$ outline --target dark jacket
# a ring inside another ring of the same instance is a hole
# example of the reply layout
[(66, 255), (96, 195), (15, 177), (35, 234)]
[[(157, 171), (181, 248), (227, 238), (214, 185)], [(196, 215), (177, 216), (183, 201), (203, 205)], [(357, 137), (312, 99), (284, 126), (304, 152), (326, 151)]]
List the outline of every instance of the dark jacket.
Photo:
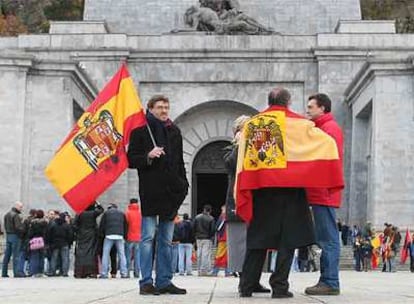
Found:
[(178, 240), (182, 243), (186, 244), (190, 244), (194, 242), (194, 238), (193, 223), (189, 220), (182, 220), (178, 225)]
[(126, 239), (127, 234), (128, 230), (126, 218), (123, 212), (120, 211), (116, 208), (112, 207), (105, 212), (102, 217), (100, 224), (100, 230), (102, 236), (113, 235), (121, 235)]
[[(149, 134), (147, 127), (137, 128), (132, 132), (128, 151), (129, 168), (137, 168), (139, 179), (139, 192), (141, 203), (141, 211), (143, 216), (152, 216), (159, 215), (161, 220), (166, 219), (173, 220), (188, 191), (188, 180), (187, 182), (183, 158), (183, 154), (182, 137), (179, 129), (172, 123), (165, 128), (165, 137), (168, 144), (167, 154), (149, 161), (147, 155), (154, 147)], [(154, 132), (155, 139), (158, 145), (157, 132)]]
[(41, 218), (35, 218), (31, 221), (29, 230), (28, 233), (29, 240), (30, 239), (37, 237), (41, 237), (45, 238), (47, 226), (47, 223), (45, 219)]
[(235, 177), (237, 162), (238, 146), (234, 145), (226, 148), (228, 152), (224, 156), (224, 160), (227, 173), (228, 177), (228, 185), (226, 197), (226, 218), (228, 222), (242, 222), (241, 218), (235, 214), (235, 211), (234, 188)]
[(69, 246), (72, 244), (73, 240), (73, 230), (71, 226), (65, 222), (63, 222), (59, 219), (56, 219), (54, 225), (52, 225), (48, 226), (48, 231), (47, 235), (48, 239), (47, 242), (50, 246), (50, 249), (59, 249), (65, 246)]
[(200, 213), (202, 214), (197, 215), (194, 220), (194, 234), (196, 239), (211, 239), (214, 237), (216, 228), (215, 226), (215, 222), (214, 218), (210, 215), (205, 213)]
[(96, 261), (97, 243), (98, 236), (98, 232), (96, 220), (99, 215), (103, 213), (103, 208), (99, 205), (94, 208), (90, 207), (85, 211), (76, 216), (74, 220), (74, 229), (76, 236), (75, 263), (75, 270), (81, 269), (79, 267), (95, 265)]
[(4, 228), (7, 234), (16, 234), (20, 236), (18, 237), (22, 237), (24, 233), (23, 219), (20, 211), (13, 207), (9, 212), (5, 214), (4, 219)]

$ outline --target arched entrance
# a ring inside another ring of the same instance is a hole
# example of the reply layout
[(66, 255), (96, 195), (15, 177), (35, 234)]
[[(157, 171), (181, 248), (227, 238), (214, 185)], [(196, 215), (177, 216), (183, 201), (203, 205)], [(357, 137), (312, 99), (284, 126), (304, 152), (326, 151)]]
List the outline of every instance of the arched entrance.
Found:
[(209, 203), (213, 208), (212, 215), (217, 218), (220, 213), (220, 208), (225, 202), (228, 183), (227, 180), (227, 176), (223, 157), (226, 152), (224, 148), (231, 143), (228, 141), (221, 140), (212, 142), (203, 147), (196, 155), (193, 162), (192, 175), (192, 217), (201, 212), (204, 205)]

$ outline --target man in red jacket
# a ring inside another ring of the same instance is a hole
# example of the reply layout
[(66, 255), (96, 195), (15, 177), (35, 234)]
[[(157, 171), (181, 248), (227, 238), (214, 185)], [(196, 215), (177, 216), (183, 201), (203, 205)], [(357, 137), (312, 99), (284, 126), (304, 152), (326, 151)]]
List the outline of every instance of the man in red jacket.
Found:
[[(312, 208), (314, 219), (316, 240), (322, 251), (320, 259), (320, 275), (319, 282), (314, 286), (305, 289), (305, 293), (311, 295), (339, 295), (340, 291), (339, 280), (339, 266), (340, 250), (339, 235), (337, 230), (336, 217), (336, 209), (340, 207), (341, 203), (341, 191), (332, 192), (327, 189), (313, 188), (307, 190), (308, 201)], [(343, 134), (341, 129), (331, 113), (331, 101), (326, 94), (318, 93), (308, 98), (307, 113), (308, 117), (314, 122), (316, 126), (332, 137), (336, 142), (340, 159), (343, 160)]]
[(134, 258), (134, 277), (139, 279), (140, 273), (140, 261), (139, 246), (141, 238), (141, 220), (142, 218), (139, 204), (137, 199), (132, 198), (125, 214), (128, 225), (128, 229), (126, 247), (126, 255), (128, 274), (130, 269), (132, 254)]

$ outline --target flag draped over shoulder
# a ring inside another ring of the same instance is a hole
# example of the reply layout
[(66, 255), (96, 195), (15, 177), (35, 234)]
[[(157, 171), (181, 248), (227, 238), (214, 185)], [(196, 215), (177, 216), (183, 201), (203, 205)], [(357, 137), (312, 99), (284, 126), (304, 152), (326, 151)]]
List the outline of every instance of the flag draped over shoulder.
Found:
[(252, 190), (261, 188), (274, 187), (327, 188), (334, 192), (344, 187), (342, 164), (339, 158), (338, 150), (334, 139), (316, 127), (314, 123), (284, 107), (272, 106), (265, 111), (253, 117), (245, 123), (239, 144), (235, 189), (236, 212), (245, 222), (250, 222), (252, 215)]
[(409, 248), (408, 248), (410, 241), (410, 234), (408, 228), (407, 228), (406, 232), (403, 247), (401, 248), (400, 259), (400, 263), (404, 265), (408, 257), (409, 253)]
[(146, 124), (145, 113), (132, 80), (126, 66), (122, 65), (120, 69), (106, 85), (81, 117), (70, 133), (63, 142), (48, 165), (45, 171), (46, 176), (60, 194), (77, 213), (82, 212), (119, 177), (128, 166), (126, 151), (131, 131)]

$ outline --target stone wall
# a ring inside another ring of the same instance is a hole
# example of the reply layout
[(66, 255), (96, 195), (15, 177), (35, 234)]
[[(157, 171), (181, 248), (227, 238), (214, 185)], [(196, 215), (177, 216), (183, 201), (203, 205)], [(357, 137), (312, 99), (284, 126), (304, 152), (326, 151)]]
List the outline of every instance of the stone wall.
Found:
[[(243, 12), (265, 25), (272, 27), (275, 31), (285, 34), (311, 34), (329, 32), (333, 32), (339, 19), (348, 20), (361, 20), (359, 0), (319, 0), (315, 1), (299, 0), (239, 0)], [(176, 28), (184, 28), (183, 18), (184, 12), (192, 5), (198, 4), (198, 0), (120, 0), (116, 1), (106, 0), (85, 0), (84, 20), (107, 20), (110, 31), (118, 33), (143, 34), (154, 34), (167, 33)]]

